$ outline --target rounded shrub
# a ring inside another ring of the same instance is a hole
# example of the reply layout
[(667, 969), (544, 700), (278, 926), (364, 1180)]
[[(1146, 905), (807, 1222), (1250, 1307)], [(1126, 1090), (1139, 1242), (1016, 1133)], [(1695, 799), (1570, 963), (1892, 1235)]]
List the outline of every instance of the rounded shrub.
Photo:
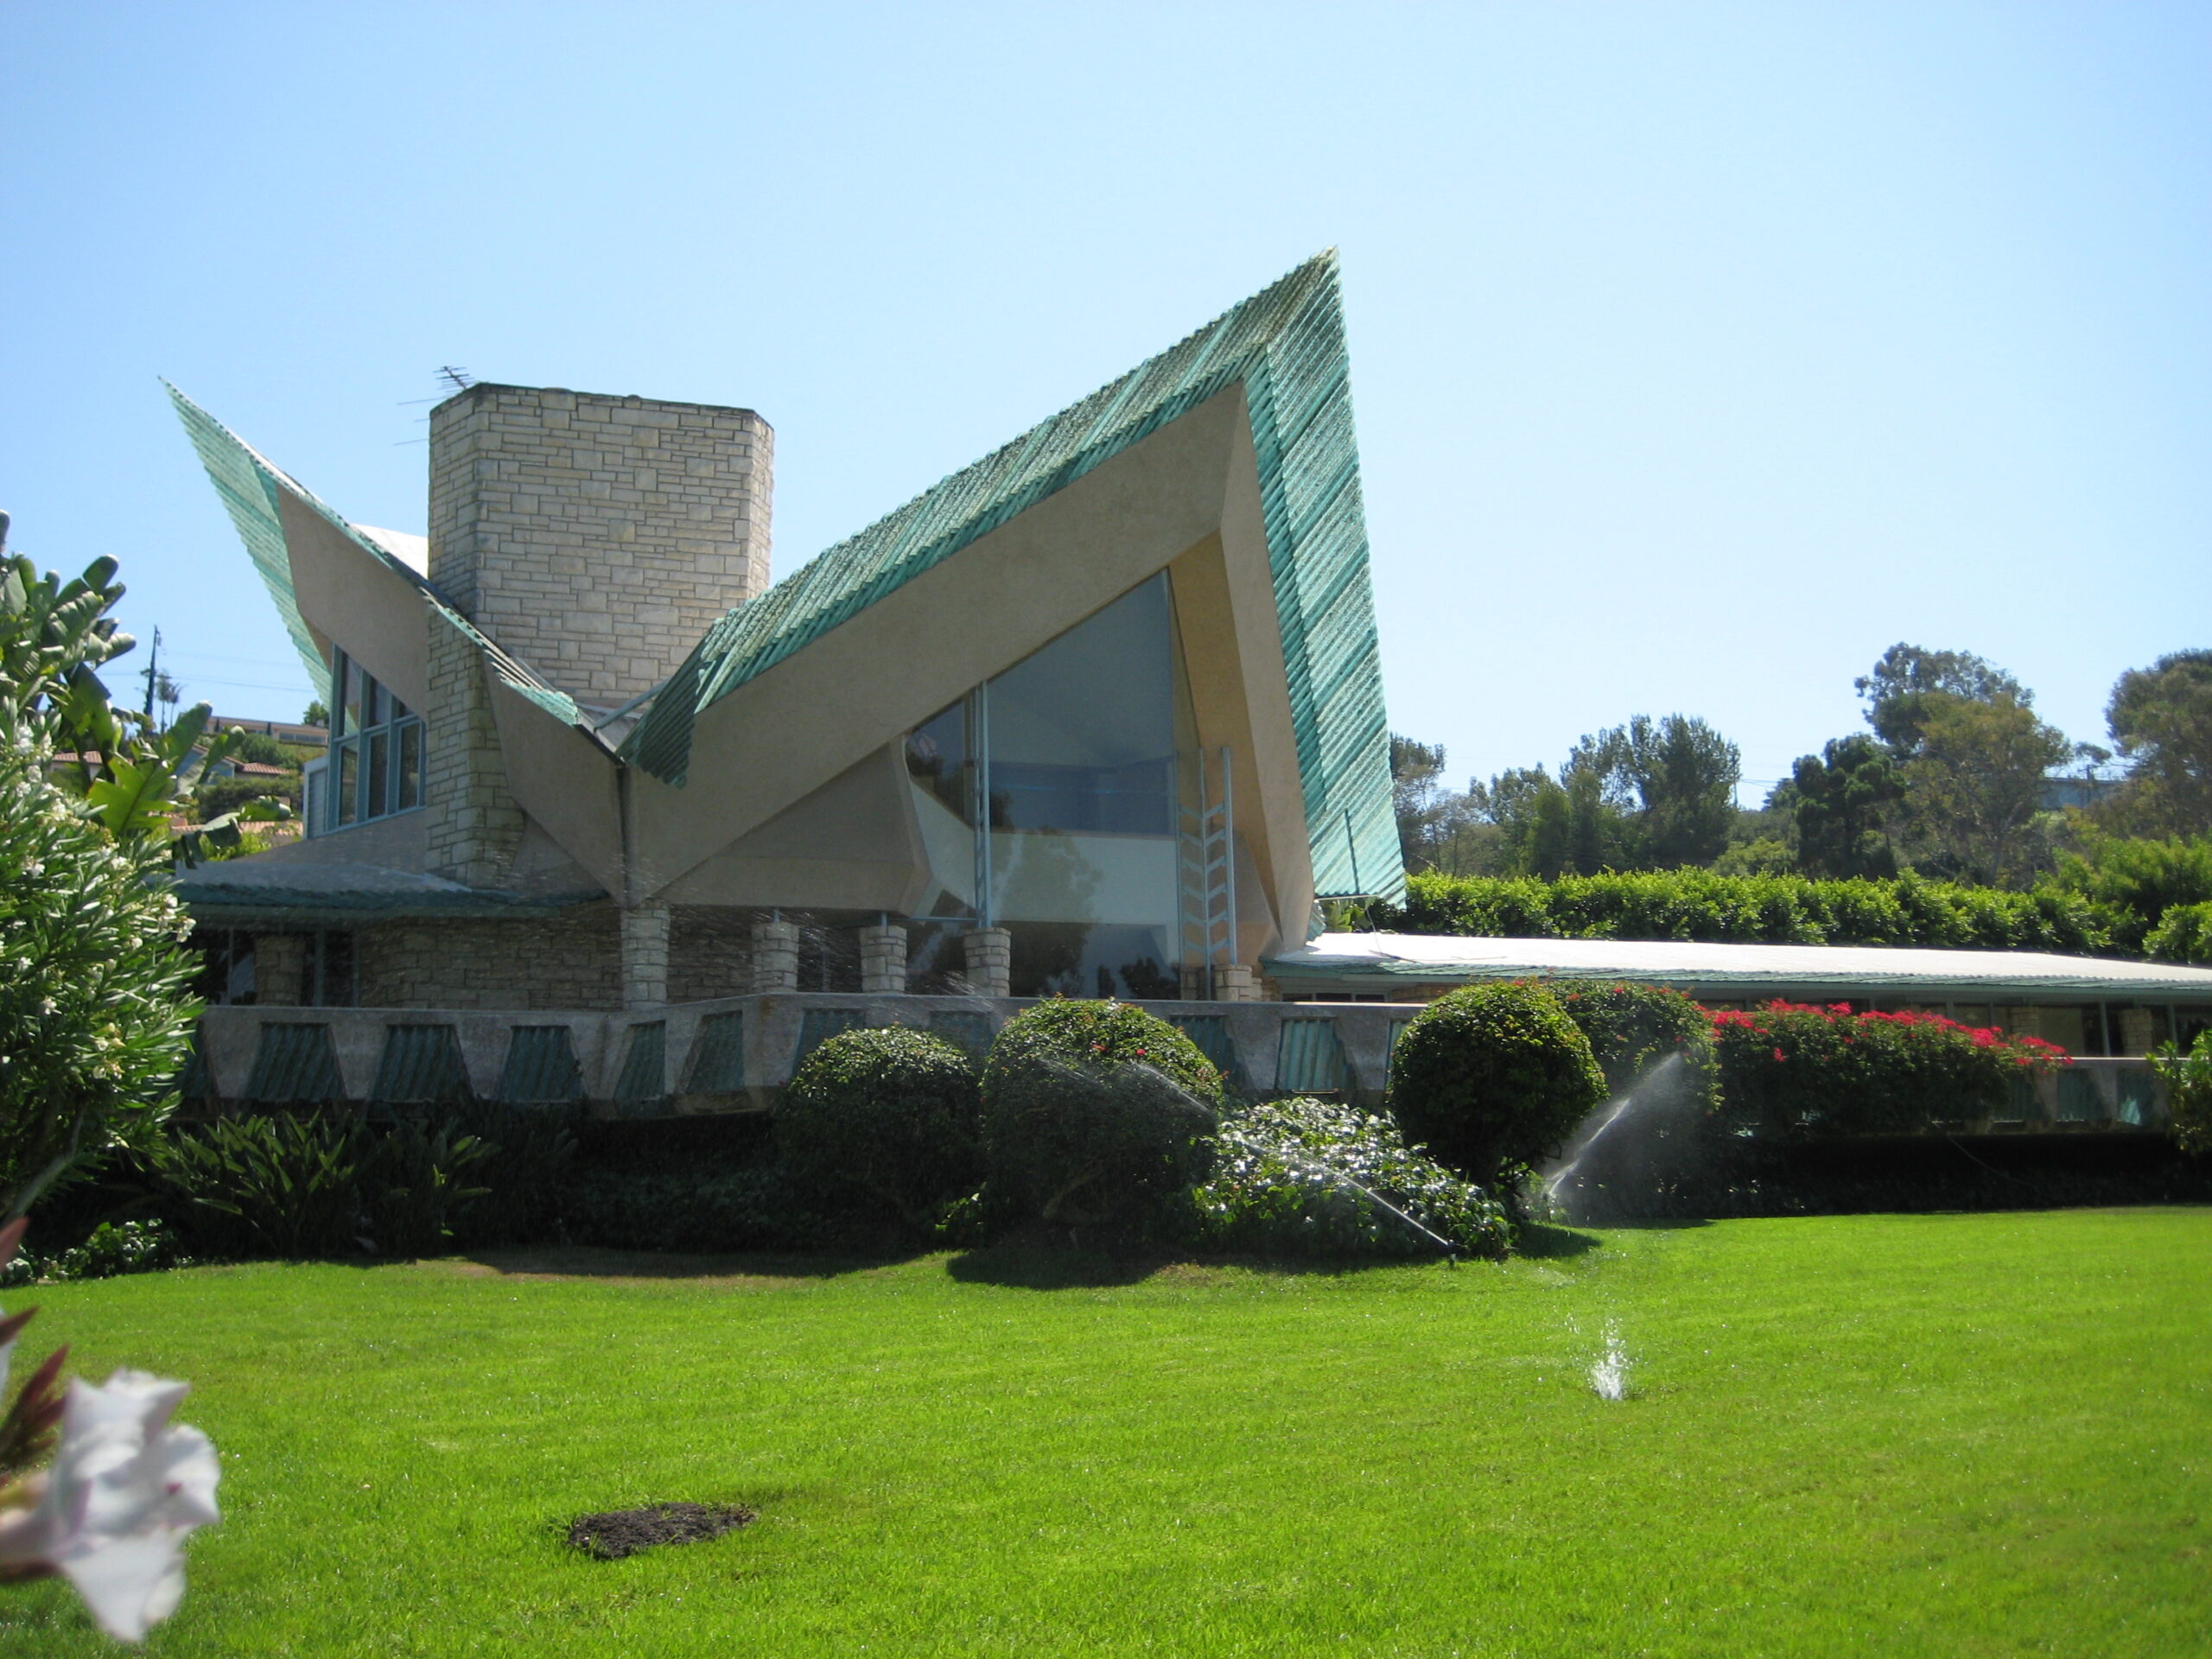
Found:
[(1342, 1256), (1428, 1255), (1442, 1251), (1503, 1256), (1511, 1238), (1506, 1209), (1483, 1190), (1405, 1143), (1396, 1123), (1346, 1103), (1293, 1096), (1249, 1105), (1224, 1118), (1219, 1134), (1220, 1158), (1210, 1180), (1198, 1191), (1198, 1237), (1208, 1245), (1230, 1250)]
[(1389, 1106), (1408, 1141), (1427, 1145), (1433, 1156), (1478, 1182), (1491, 1183), (1510, 1165), (1539, 1163), (1562, 1144), (1579, 1121), (1606, 1099), (1605, 1082), (1588, 1040), (1548, 991), (1518, 981), (1467, 986), (1439, 1000), (1408, 1024), (1393, 1052)]
[(1706, 1112), (1716, 1109), (1719, 1102), (1719, 1073), (1709, 1012), (1686, 994), (1661, 986), (1567, 980), (1547, 987), (1563, 1010), (1586, 1036), (1605, 1078), (1608, 1096), (1616, 1098), (1633, 1090), (1668, 1058), (1680, 1056), (1687, 1073), (1687, 1096)]
[(1222, 1076), (1193, 1042), (1168, 1023), (1129, 1003), (1054, 999), (1033, 1007), (1007, 1023), (992, 1046), (981, 1077), (984, 1146), (989, 1177), (1028, 1212), (1049, 1221), (1079, 1225), (1123, 1217), (1166, 1195), (1184, 1193), (1205, 1178), (1212, 1164), (1214, 1133), (1223, 1100)]
[(779, 1157), (795, 1173), (831, 1186), (858, 1188), (915, 1225), (927, 1225), (944, 1205), (973, 1188), (981, 1166), (976, 1081), (970, 1060), (957, 1046), (923, 1031), (893, 1027), (844, 1031), (823, 1041), (808, 1056), (779, 1099), (773, 1117)]

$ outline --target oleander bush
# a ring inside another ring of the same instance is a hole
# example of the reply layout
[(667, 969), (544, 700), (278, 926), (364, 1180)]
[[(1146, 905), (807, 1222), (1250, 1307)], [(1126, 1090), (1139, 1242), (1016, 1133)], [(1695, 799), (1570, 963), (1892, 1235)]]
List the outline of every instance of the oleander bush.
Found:
[(1190, 1039), (1167, 1022), (1129, 1003), (1055, 999), (1026, 1010), (1003, 1027), (987, 1056), (981, 1083), (984, 1162), (992, 1185), (1027, 1214), (1069, 1226), (1136, 1222), (1187, 1195), (1210, 1172), (1224, 1089), (1220, 1073)]
[(965, 1052), (940, 1038), (915, 1029), (893, 1027), (852, 1030), (832, 1036), (814, 1049), (782, 1093), (773, 1116), (778, 1157), (800, 1177), (864, 1195), (912, 1226), (927, 1227), (941, 1216), (948, 1205), (976, 1189), (982, 1166), (980, 1103), (975, 1070)]
[(2064, 1050), (2037, 1038), (2012, 1036), (1994, 1028), (1969, 1027), (1932, 1014), (1852, 1011), (1847, 1003), (1820, 1007), (1776, 1001), (1753, 1010), (1717, 1011), (1711, 1019), (1719, 1062), (1725, 1128), (1761, 1134), (1824, 1136), (1904, 1133), (1995, 1114), (2005, 1103), (2012, 1081), (2069, 1062)]
[(1404, 906), (1376, 905), (1368, 918), (1379, 929), (1440, 935), (1849, 944), (2045, 950), (2074, 954), (2107, 953), (2113, 946), (2114, 911), (2089, 894), (2049, 883), (2024, 892), (1931, 881), (1910, 874), (1887, 879), (1818, 880), (1784, 874), (1725, 875), (1704, 868), (1566, 876), (1548, 882), (1535, 877), (1463, 877), (1429, 873), (1410, 875)]
[(1406, 1143), (1394, 1122), (1344, 1103), (1299, 1097), (1255, 1103), (1236, 1111), (1222, 1121), (1214, 1174), (1196, 1193), (1198, 1241), (1212, 1249), (1274, 1255), (1416, 1256), (1449, 1251), (1477, 1255), (1503, 1256), (1511, 1238), (1505, 1210), (1487, 1192)]
[(2177, 1147), (2193, 1155), (2212, 1151), (2212, 1029), (2199, 1033), (2190, 1048), (2183, 1050), (2168, 1042), (2152, 1051), (2151, 1064), (2167, 1088), (2171, 1111), (2170, 1130)]
[(1427, 1145), (1434, 1157), (1477, 1182), (1495, 1185), (1510, 1165), (1537, 1165), (1555, 1152), (1581, 1119), (1606, 1100), (1605, 1080), (1587, 1039), (1548, 990), (1530, 982), (1501, 982), (1464, 987), (1435, 1001), (1408, 1024), (1393, 1053), (1389, 1107), (1408, 1141)]

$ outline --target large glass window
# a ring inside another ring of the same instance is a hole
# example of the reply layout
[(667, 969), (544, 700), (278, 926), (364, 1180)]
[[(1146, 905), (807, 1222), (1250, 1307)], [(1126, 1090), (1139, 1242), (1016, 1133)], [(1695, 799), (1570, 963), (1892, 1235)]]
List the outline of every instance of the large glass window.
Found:
[(328, 755), (321, 785), (314, 789), (308, 823), (315, 831), (345, 827), (422, 804), (423, 739), (423, 718), (340, 650), (334, 652), (332, 683), (340, 692), (339, 706), (333, 711)]
[(913, 730), (906, 743), (909, 773), (938, 889), (931, 918), (1007, 927), (1013, 938), (1013, 994), (1170, 997), (1179, 994), (1179, 753), (1189, 747), (1190, 721), (1166, 577), (1150, 580)]

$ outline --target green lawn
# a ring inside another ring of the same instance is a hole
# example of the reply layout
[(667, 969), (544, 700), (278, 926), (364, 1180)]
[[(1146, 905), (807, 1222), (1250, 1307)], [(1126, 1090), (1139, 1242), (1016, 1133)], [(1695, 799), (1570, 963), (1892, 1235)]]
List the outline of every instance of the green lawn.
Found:
[[(1589, 1251), (1510, 1263), (1316, 1274), (1173, 1267), (1127, 1283), (1009, 1284), (1084, 1275), (1045, 1258), (955, 1258), (797, 1276), (537, 1277), (471, 1264), (216, 1268), (44, 1290), (27, 1354), (67, 1338), (88, 1373), (128, 1361), (194, 1382), (186, 1411), (224, 1450), (226, 1522), (195, 1540), (184, 1609), (149, 1643), (152, 1654), (668, 1655), (934, 1654), (2203, 1655), (2212, 1645), (2212, 1210), (1773, 1220), (1602, 1234)], [(664, 1498), (745, 1501), (761, 1520), (726, 1539), (602, 1564), (567, 1551), (552, 1529), (575, 1513)], [(64, 1591), (0, 1592), (0, 1654), (106, 1652)], [(1632, 1399), (1601, 1402), (1586, 1376), (1612, 1319), (1637, 1363)]]

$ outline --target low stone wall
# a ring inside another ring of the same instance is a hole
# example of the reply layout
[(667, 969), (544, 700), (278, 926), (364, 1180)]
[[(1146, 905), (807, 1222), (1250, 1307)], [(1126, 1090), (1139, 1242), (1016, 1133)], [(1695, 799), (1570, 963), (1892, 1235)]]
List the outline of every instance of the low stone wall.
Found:
[[(830, 1032), (851, 1027), (912, 1026), (980, 1049), (1028, 1000), (822, 993), (738, 996), (628, 1011), (385, 1007), (309, 1008), (229, 1006), (207, 1008), (200, 1024), (202, 1052), (217, 1099), (249, 1100), (257, 1058), (276, 1027), (324, 1027), (346, 1099), (369, 1101), (395, 1027), (451, 1027), (474, 1093), (499, 1098), (517, 1027), (563, 1027), (592, 1110), (607, 1116), (767, 1109), (809, 1046)], [(1248, 1092), (1312, 1091), (1376, 1102), (1386, 1086), (1389, 1053), (1396, 1030), (1420, 1009), (1395, 1005), (1160, 1002), (1142, 1006), (1184, 1027)]]
[[(217, 1102), (252, 1100), (258, 1059), (283, 1052), (286, 1065), (263, 1068), (264, 1077), (314, 1075), (297, 1043), (276, 1034), (287, 1027), (321, 1027), (328, 1052), (347, 1101), (371, 1102), (388, 1053), (420, 1046), (421, 1027), (449, 1028), (473, 1093), (484, 1099), (502, 1098), (518, 1028), (562, 1028), (587, 1107), (599, 1116), (650, 1116), (767, 1110), (810, 1046), (838, 1029), (902, 1026), (933, 1031), (979, 1052), (1027, 1000), (891, 995), (804, 993), (726, 997), (637, 1010), (208, 1007), (200, 1024), (201, 1056)], [(1421, 1005), (1190, 1001), (1154, 1001), (1141, 1006), (1183, 1027), (1230, 1074), (1233, 1086), (1248, 1094), (1318, 1093), (1374, 1105), (1383, 1098), (1395, 1037)], [(2040, 1078), (2005, 1116), (1974, 1126), (1980, 1130), (2031, 1132), (2159, 1127), (2166, 1117), (2164, 1093), (2141, 1060), (2086, 1058)]]

